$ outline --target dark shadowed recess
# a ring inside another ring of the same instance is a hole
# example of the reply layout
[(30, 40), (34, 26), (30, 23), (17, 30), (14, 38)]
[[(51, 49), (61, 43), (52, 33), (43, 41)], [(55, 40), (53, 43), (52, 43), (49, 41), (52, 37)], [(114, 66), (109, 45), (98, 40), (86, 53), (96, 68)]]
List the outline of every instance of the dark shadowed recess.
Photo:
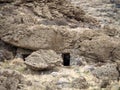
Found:
[[(1, 40), (0, 40), (0, 50), (7, 50), (7, 51), (12, 52), (14, 57), (14, 59), (16, 57), (16, 58), (21, 58), (25, 60), (26, 57), (29, 56), (33, 52), (32, 50), (28, 50), (28, 49), (23, 49), (25, 51), (17, 52), (18, 48), (20, 48), (20, 47), (17, 47), (10, 44), (9, 44)], [(22, 48), (21, 48), (22, 49)], [(26, 53), (27, 52), (27, 53)]]
[(13, 53), (15, 56), (16, 54), (17, 47), (14, 46), (10, 44), (3, 42), (5, 41), (0, 40), (0, 50), (4, 49), (9, 51)]
[(70, 66), (70, 53), (62, 53), (63, 63), (64, 66)]

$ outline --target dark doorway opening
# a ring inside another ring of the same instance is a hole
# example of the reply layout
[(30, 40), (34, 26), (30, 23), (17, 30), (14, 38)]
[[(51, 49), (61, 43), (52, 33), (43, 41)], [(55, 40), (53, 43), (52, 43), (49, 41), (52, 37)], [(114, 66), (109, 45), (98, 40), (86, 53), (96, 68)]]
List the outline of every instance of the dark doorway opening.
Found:
[(22, 57), (25, 62), (25, 58), (26, 58), (31, 54), (22, 54)]
[(63, 61), (63, 65), (66, 66), (70, 66), (70, 53), (63, 53), (62, 55)]
[(24, 54), (22, 55), (24, 59), (30, 55), (31, 54)]

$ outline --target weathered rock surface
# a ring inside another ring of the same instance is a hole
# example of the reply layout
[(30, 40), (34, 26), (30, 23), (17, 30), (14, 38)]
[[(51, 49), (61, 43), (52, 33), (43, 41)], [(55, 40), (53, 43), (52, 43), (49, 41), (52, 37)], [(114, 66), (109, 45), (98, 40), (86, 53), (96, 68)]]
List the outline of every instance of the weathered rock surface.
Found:
[(115, 0), (113, 1), (117, 4), (120, 4), (120, 0)]
[(62, 63), (62, 58), (58, 55), (52, 50), (40, 50), (35, 52), (34, 52), (29, 56), (26, 58), (25, 64), (32, 69), (37, 70), (41, 70), (54, 68), (56, 66), (60, 66)]
[(5, 50), (0, 50), (0, 61), (8, 60), (13, 59), (13, 53), (9, 51)]
[(25, 48), (33, 50), (44, 49), (63, 50), (62, 49), (73, 47), (71, 44), (73, 44), (71, 43), (75, 41), (73, 40), (77, 38), (75, 37), (77, 32), (71, 32), (65, 28), (63, 27), (56, 28), (55, 26), (49, 27), (42, 25), (35, 25), (37, 26), (33, 25), (35, 26), (30, 26), (26, 28), (24, 27), (23, 29), (21, 26), (17, 26), (20, 28), (14, 28), (7, 33), (5, 34), (4, 35), (2, 38), (3, 41), (7, 42), (16, 46)]
[[(117, 51), (114, 51), (115, 49), (119, 47), (119, 45), (120, 43), (118, 39), (112, 38), (106, 35), (101, 35), (103, 36), (94, 36), (88, 40), (88, 39), (81, 42), (80, 45), (79, 51), (81, 55), (85, 56), (86, 58), (90, 58), (91, 60), (88, 59), (88, 62), (101, 62), (114, 61), (115, 59), (114, 55), (116, 54), (112, 53)], [(116, 50), (120, 51), (118, 49)]]
[[(24, 60), (19, 58), (12, 60), (14, 61), (10, 61), (0, 62), (0, 63), (0, 68), (7, 68), (16, 70), (22, 73), (25, 77), (33, 82), (33, 85), (24, 90), (81, 90), (81, 89), (100, 90), (103, 88), (110, 90), (109, 86), (112, 83), (108, 80), (118, 80), (119, 76), (120, 66), (120, 21), (120, 9), (119, 11), (120, 4), (120, 0), (0, 0), (0, 60), (1, 61), (5, 59), (10, 59), (9, 54), (1, 50), (5, 49), (9, 51), (13, 51), (16, 57), (27, 57), (24, 65)], [(4, 71), (0, 69), (0, 86), (0, 90), (8, 90), (8, 88), (11, 90), (19, 90), (19, 89), (23, 90), (25, 89), (21, 88), (22, 82), (21, 78), (16, 77), (16, 72), (10, 70), (4, 70)], [(67, 68), (65, 67), (57, 67), (55, 70), (50, 68), (61, 65), (62, 61), (61, 57), (54, 52), (61, 53), (66, 53), (64, 52), (70, 53), (71, 57), (70, 64), (71, 66)], [(112, 89), (119, 89), (120, 84), (116, 84), (112, 86)], [(26, 64), (29, 67), (35, 70), (42, 70), (39, 72), (33, 71), (27, 68), (26, 69)], [(15, 47), (10, 46), (10, 50), (8, 43), (14, 45)], [(71, 1), (76, 5), (74, 6), (69, 2)], [(114, 63), (116, 64), (106, 64), (109, 62)], [(7, 42), (5, 45), (1, 40)], [(51, 69), (50, 71), (44, 70), (45, 69)], [(30, 56), (27, 55), (33, 52)], [(87, 29), (91, 27), (93, 29)], [(31, 50), (25, 50), (29, 48)], [(34, 50), (39, 50), (34, 52)]]
[[(78, 28), (77, 30), (64, 27), (60, 27), (56, 28), (56, 26), (52, 26), (50, 27), (42, 25), (33, 25), (35, 26), (30, 26), (26, 28), (22, 29), (21, 26), (18, 28), (10, 31), (2, 37), (2, 41), (3, 40), (16, 46), (33, 50), (44, 49), (51, 49), (57, 51), (62, 52), (66, 49), (77, 49), (78, 53), (78, 55), (85, 56), (87, 59), (88, 57), (88, 62), (100, 62), (115, 61), (117, 56), (118, 57), (120, 56), (115, 54), (119, 53), (119, 49), (118, 49), (120, 44), (119, 39), (119, 37), (117, 38), (114, 37), (119, 36), (116, 29), (115, 28), (116, 32), (112, 31), (108, 32), (107, 29), (103, 31), (89, 30), (83, 30), (82, 28)], [(92, 60), (89, 60), (90, 59)]]
[(95, 75), (97, 78), (102, 79), (115, 80), (117, 80), (119, 77), (119, 73), (117, 69), (117, 65), (115, 64), (108, 64), (110, 63), (107, 64), (100, 67), (98, 67), (94, 70), (92, 71), (93, 75)]
[(107, 25), (103, 27), (105, 28), (101, 31), (104, 31), (102, 32), (109, 36), (112, 37), (120, 37), (120, 27), (116, 25)]
[(72, 81), (72, 87), (76, 88), (77, 89), (86, 89), (90, 86), (89, 85), (85, 78), (83, 77), (78, 77), (80, 78), (76, 78), (76, 79)]
[[(6, 42), (14, 45), (20, 47), (35, 50), (47, 48), (52, 49), (58, 49), (58, 50), (70, 47), (72, 46), (71, 43), (75, 43), (73, 42), (75, 41), (70, 39), (75, 37), (75, 35), (73, 31), (72, 33), (66, 30), (68, 29), (66, 27), (65, 29), (58, 26), (62, 26), (75, 27), (77, 26), (84, 25), (83, 27), (88, 26), (92, 26), (97, 23), (96, 19), (92, 18), (93, 17), (88, 18), (85, 14), (85, 13), (80, 7), (76, 7), (74, 6), (69, 2), (65, 0), (54, 0), (50, 1), (46, 0), (42, 1), (36, 0), (31, 0), (29, 1), (34, 1), (28, 3), (29, 0), (25, 0), (25, 2), (22, 0), (19, 1), (22, 3), (18, 3), (17, 5), (14, 5), (14, 3), (5, 4), (7, 3), (1, 5), (0, 8), (0, 36), (2, 39), (2, 40)], [(86, 24), (93, 24), (91, 25), (85, 25)], [(43, 26), (45, 25), (50, 25), (48, 26)], [(55, 27), (53, 27), (51, 26), (55, 25)], [(5, 0), (1, 0), (3, 1)]]
[[(110, 25), (120, 26), (120, 14), (119, 16), (120, 12), (120, 9), (118, 8), (117, 7), (116, 9), (117, 5), (115, 6), (115, 1), (116, 3), (117, 4), (120, 4), (116, 2), (120, 1), (118, 0), (83, 0), (85, 1), (77, 0), (71, 0), (73, 4), (75, 4), (77, 6), (81, 6), (86, 13), (87, 11), (87, 15), (88, 14), (95, 17), (99, 21), (101, 26)], [(118, 6), (119, 7), (119, 5)]]
[(19, 58), (20, 58), (24, 59), (34, 51), (26, 49), (21, 48), (17, 48), (16, 52), (16, 56), (14, 57)]
[(13, 0), (0, 0), (0, 3), (9, 3), (15, 1)]
[(15, 71), (5, 69), (1, 69), (0, 72), (0, 90), (17, 90), (21, 88), (22, 89), (20, 86), (20, 84), (24, 84), (24, 77), (22, 75)]

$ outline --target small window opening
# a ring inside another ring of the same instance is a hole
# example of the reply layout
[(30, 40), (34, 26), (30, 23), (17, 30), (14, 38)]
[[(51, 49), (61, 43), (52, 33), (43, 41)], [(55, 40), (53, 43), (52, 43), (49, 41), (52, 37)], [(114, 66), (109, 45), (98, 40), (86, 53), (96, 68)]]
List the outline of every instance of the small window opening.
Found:
[(63, 65), (66, 66), (70, 66), (70, 53), (63, 53), (62, 55), (63, 61)]

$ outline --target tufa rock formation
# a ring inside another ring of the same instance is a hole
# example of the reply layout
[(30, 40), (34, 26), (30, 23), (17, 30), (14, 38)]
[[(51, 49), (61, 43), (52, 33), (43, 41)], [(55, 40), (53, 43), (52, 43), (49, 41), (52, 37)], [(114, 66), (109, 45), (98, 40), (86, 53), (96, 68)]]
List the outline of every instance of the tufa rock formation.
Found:
[(35, 52), (34, 52), (29, 56), (26, 58), (25, 63), (27, 66), (34, 70), (41, 70), (55, 68), (53, 67), (60, 66), (62, 63), (62, 58), (58, 55), (52, 50), (40, 50)]
[(93, 75), (100, 79), (104, 80), (105, 79), (114, 80), (118, 80), (119, 76), (119, 73), (117, 69), (117, 65), (115, 64), (111, 64), (107, 63), (109, 64), (103, 65), (101, 66), (96, 68), (96, 69), (92, 71)]
[(24, 78), (21, 74), (15, 71), (5, 69), (1, 69), (0, 72), (0, 90), (20, 90), (24, 87), (19, 86), (22, 85), (24, 86), (25, 83)]

